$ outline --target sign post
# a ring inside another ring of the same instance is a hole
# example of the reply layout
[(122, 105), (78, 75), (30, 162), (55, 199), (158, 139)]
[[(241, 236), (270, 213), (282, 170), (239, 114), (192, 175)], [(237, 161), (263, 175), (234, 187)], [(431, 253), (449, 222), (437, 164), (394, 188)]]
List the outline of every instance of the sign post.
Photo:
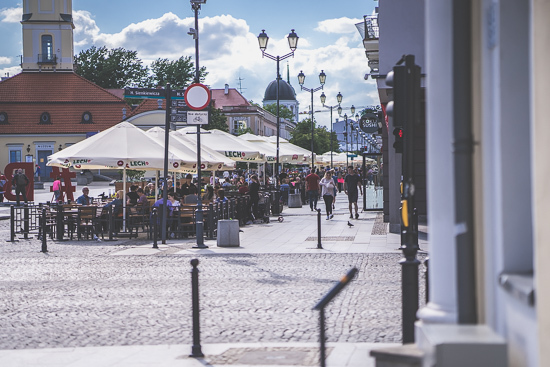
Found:
[(201, 134), (200, 129), (201, 125), (208, 124), (208, 111), (201, 111), (204, 109), (210, 104), (211, 96), (209, 89), (205, 85), (198, 83), (194, 83), (186, 89), (184, 96), (185, 101), (188, 107), (194, 112), (188, 112), (188, 123), (197, 124), (197, 167), (198, 187), (199, 191), (198, 195), (196, 215), (196, 233), (197, 243), (195, 248), (205, 248), (209, 247), (204, 244), (204, 228), (201, 193), (202, 193), (202, 174), (201, 170), (202, 166), (201, 157), (201, 143), (200, 138)]

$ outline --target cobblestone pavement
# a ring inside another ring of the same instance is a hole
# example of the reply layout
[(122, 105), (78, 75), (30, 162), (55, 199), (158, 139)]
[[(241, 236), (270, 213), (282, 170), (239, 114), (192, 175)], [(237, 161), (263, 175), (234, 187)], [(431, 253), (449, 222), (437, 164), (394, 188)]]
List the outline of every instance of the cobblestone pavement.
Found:
[(41, 254), (39, 240), (21, 240), (15, 243), (7, 243), (9, 220), (0, 223), (0, 349), (174, 344), (191, 343), (190, 259), (197, 257), (200, 261), (201, 342), (206, 343), (274, 342), (318, 342), (318, 313), (311, 308), (353, 266), (359, 269), (358, 276), (326, 309), (327, 338), (329, 342), (401, 342), (400, 254), (244, 254), (188, 256), (173, 254), (187, 245), (179, 245), (163, 254), (147, 256), (109, 256), (127, 246), (124, 242), (48, 242), (49, 253)]

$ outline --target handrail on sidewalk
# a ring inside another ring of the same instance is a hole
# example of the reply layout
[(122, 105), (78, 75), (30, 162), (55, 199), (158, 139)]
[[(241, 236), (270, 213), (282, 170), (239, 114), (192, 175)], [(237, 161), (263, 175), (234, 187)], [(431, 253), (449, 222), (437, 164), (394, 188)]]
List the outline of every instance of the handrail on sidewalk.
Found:
[(320, 367), (326, 367), (325, 335), (325, 319), (324, 310), (328, 303), (340, 293), (343, 289), (355, 276), (358, 271), (358, 269), (354, 267), (324, 296), (314, 307), (313, 310), (317, 310), (320, 311)]

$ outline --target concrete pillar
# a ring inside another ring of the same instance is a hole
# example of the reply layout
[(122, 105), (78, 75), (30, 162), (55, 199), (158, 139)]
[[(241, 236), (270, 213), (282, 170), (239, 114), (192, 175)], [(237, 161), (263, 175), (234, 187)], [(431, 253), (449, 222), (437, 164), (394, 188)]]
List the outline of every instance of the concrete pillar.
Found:
[(430, 260), (429, 267), (430, 283), (429, 287), (430, 303), (419, 311), (418, 316), (425, 323), (457, 323), (457, 271), (455, 257), (455, 235), (461, 228), (455, 228), (454, 219), (455, 208), (454, 201), (454, 174), (452, 149), (453, 135), (453, 111), (452, 74), (453, 57), (452, 48), (452, 21), (451, 0), (426, 0), (426, 51), (427, 69), (426, 90), (427, 96), (426, 117), (426, 131), (428, 206), (430, 217)]

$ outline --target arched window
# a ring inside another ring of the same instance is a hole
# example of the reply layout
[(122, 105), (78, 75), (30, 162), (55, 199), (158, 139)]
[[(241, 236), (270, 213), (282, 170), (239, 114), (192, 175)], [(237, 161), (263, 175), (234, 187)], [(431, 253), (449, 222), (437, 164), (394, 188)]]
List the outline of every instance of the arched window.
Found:
[(53, 62), (55, 61), (55, 57), (53, 49), (53, 39), (51, 35), (42, 35), (41, 40), (41, 49), (42, 53), (39, 62)]
[(82, 123), (93, 123), (92, 116), (92, 114), (88, 111), (87, 111), (82, 114), (81, 124)]
[(40, 119), (39, 123), (42, 124), (51, 124), (51, 118), (49, 113), (47, 112), (43, 112), (40, 117)]
[(0, 124), (6, 124), (10, 123), (8, 121), (8, 114), (5, 112), (0, 112)]

